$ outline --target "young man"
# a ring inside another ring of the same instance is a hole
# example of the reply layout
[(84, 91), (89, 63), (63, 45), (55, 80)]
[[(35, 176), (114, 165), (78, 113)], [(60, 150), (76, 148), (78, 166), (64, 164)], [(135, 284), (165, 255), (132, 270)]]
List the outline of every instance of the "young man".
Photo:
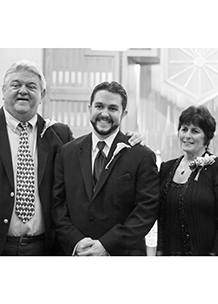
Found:
[(106, 82), (97, 85), (91, 95), (90, 110), (90, 120), (93, 127), (92, 133), (81, 137), (63, 146), (57, 154), (55, 164), (55, 181), (53, 195), (52, 217), (58, 239), (66, 255), (89, 256), (112, 255), (129, 255), (133, 256), (146, 255), (144, 236), (149, 232), (157, 217), (159, 189), (159, 182), (154, 152), (145, 146), (137, 145), (131, 148), (128, 143), (128, 137), (120, 131), (121, 120), (127, 115), (127, 94), (123, 87), (115, 82), (110, 83)]

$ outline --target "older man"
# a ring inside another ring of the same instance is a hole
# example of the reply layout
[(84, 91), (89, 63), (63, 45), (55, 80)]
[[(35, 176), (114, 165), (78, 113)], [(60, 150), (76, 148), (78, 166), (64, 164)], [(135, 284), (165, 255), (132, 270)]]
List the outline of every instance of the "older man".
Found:
[[(53, 167), (55, 154), (60, 146), (72, 139), (72, 133), (68, 126), (60, 123), (55, 124), (46, 129), (46, 121), (37, 113), (38, 107), (45, 95), (46, 83), (45, 78), (37, 65), (33, 62), (23, 60), (12, 65), (5, 75), (3, 87), (4, 106), (0, 110), (0, 220), (0, 255), (39, 255), (54, 254), (54, 233), (51, 228), (50, 214), (51, 198), (51, 191), (53, 183)], [(24, 140), (27, 136), (28, 142)], [(43, 136), (39, 136), (44, 132)]]

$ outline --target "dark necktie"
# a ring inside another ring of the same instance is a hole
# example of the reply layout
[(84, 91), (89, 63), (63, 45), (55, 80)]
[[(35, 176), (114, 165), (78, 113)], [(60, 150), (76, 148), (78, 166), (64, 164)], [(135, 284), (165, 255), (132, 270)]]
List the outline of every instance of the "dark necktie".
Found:
[(101, 172), (102, 171), (105, 158), (105, 155), (103, 151), (104, 148), (106, 143), (103, 141), (99, 141), (97, 144), (97, 145), (99, 149), (98, 153), (95, 159), (94, 165), (94, 169), (93, 174), (94, 184), (96, 185), (99, 179)]
[(20, 123), (19, 125), (21, 128), (20, 138), (17, 157), (17, 184), (16, 199), (16, 203), (15, 212), (20, 220), (25, 224), (27, 222), (32, 218), (35, 213), (35, 190), (34, 167), (34, 163), (29, 146), (27, 127), (28, 129), (28, 123)]

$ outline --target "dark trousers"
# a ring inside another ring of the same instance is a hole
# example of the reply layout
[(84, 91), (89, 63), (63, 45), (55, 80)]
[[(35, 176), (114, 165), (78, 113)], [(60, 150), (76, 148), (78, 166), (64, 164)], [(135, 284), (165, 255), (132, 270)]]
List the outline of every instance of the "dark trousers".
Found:
[(45, 254), (45, 241), (43, 236), (38, 238), (34, 238), (11, 237), (7, 237), (7, 238), (3, 251), (1, 255), (4, 256), (44, 256)]

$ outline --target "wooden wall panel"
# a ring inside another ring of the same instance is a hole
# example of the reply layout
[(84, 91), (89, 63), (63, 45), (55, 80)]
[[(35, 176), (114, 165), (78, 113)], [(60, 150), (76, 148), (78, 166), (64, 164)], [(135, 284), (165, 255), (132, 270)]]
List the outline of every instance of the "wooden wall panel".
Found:
[(94, 51), (90, 49), (58, 49), (45, 49), (44, 54), (45, 61), (44, 64), (44, 72), (48, 83), (47, 92), (43, 106), (43, 114), (45, 118), (52, 118), (61, 122), (67, 123), (72, 129), (76, 137), (86, 133), (90, 131), (89, 116), (88, 106), (91, 93), (94, 87), (99, 83), (105, 81), (110, 81), (114, 80), (119, 81), (120, 77), (119, 72), (120, 63), (119, 52), (103, 51)]

